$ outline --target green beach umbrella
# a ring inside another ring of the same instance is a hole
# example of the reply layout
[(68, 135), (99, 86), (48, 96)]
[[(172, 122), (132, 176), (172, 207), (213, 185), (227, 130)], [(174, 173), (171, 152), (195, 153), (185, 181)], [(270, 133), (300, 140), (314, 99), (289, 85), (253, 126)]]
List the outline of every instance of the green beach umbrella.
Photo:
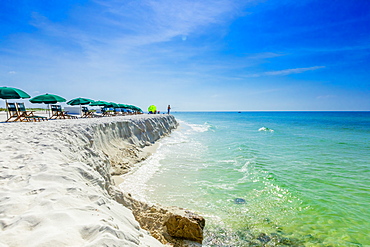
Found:
[(58, 102), (67, 102), (65, 101), (67, 100), (60, 96), (46, 93), (47, 94), (40, 95), (33, 98), (29, 100), (32, 103), (39, 103), (50, 104), (54, 104)]
[[(31, 96), (27, 94), (27, 93), (22, 90), (16, 88), (8, 87), (0, 87), (0, 98), (5, 99), (5, 103), (7, 104), (7, 99), (16, 99), (31, 98)], [(7, 115), (8, 118), (8, 111), (6, 111)]]
[(108, 107), (119, 108), (120, 108), (119, 104), (113, 102), (109, 102), (109, 103)]
[[(60, 96), (46, 93), (47, 94), (40, 95), (33, 98), (29, 100), (32, 103), (43, 103), (48, 105), (48, 110), (50, 104), (54, 104), (58, 102), (67, 102), (65, 101), (67, 100)], [(49, 112), (49, 117), (50, 115), (50, 110)]]
[(90, 106), (105, 106), (109, 105), (109, 103), (105, 101), (96, 101), (91, 103), (90, 102)]
[(90, 106), (102, 106), (103, 108), (108, 107), (110, 107), (111, 104), (105, 101), (96, 101), (92, 103), (91, 102)]
[(75, 98), (77, 99), (73, 99), (67, 102), (68, 105), (86, 105), (91, 103), (95, 101), (90, 99), (84, 98)]
[(32, 97), (25, 92), (19, 89), (10, 87), (0, 87), (0, 98), (5, 99), (15, 99), (26, 98), (30, 98)]
[(154, 105), (150, 105), (148, 108), (149, 113), (150, 112), (153, 112), (153, 114), (156, 110), (156, 106)]
[(119, 106), (119, 108), (124, 109), (130, 109), (129, 105), (125, 104), (118, 104)]
[[(129, 107), (129, 109), (140, 112), (142, 112), (142, 109), (136, 106), (132, 105), (128, 105)], [(154, 110), (153, 113), (156, 109), (156, 106)]]
[(67, 102), (68, 105), (80, 105), (80, 113), (81, 115), (82, 105), (86, 105), (91, 103), (95, 101), (90, 99), (84, 98), (75, 98), (77, 99), (73, 99)]
[(124, 104), (118, 104), (120, 108), (128, 109), (130, 107), (128, 105)]

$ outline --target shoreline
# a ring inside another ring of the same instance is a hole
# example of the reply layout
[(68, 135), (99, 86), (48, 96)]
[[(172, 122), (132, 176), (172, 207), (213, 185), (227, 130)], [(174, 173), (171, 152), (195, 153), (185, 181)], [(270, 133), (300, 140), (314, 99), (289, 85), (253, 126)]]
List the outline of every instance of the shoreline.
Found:
[[(199, 246), (199, 234), (203, 234), (198, 224), (198, 233), (192, 232), (187, 240), (178, 240), (187, 236), (179, 236), (179, 228), (170, 222), (177, 219), (186, 224), (194, 224), (205, 220), (185, 210), (176, 208), (166, 209), (134, 200), (129, 194), (121, 192), (116, 187), (112, 173), (126, 171), (139, 160), (143, 160), (156, 150), (154, 143), (177, 127), (177, 123), (173, 115), (140, 115), (118, 117), (69, 120), (57, 120), (34, 123), (1, 123), (0, 136), (3, 141), (0, 146), (3, 151), (0, 159), (1, 179), (0, 206), (2, 214), (0, 218), (1, 237), (0, 243), (13, 246), (22, 246), (27, 242), (29, 247), (44, 244), (55, 246), (68, 246), (72, 245), (99, 246), (103, 244), (137, 246), (160, 246), (171, 243), (176, 246)], [(160, 223), (166, 226), (160, 229), (156, 225)], [(151, 232), (151, 236), (142, 227)], [(37, 240), (33, 236), (40, 236)], [(152, 237), (156, 237), (161, 243)]]
[[(158, 148), (159, 144), (160, 143), (156, 142), (152, 144), (153, 145), (143, 147), (141, 150), (141, 152), (145, 154), (146, 158), (145, 159), (149, 157), (155, 153)], [(122, 177), (122, 175), (126, 174), (126, 173), (131, 171), (133, 165), (138, 164), (134, 162), (133, 162), (127, 172), (119, 175), (112, 175), (112, 178), (116, 186), (119, 188), (119, 185), (124, 182), (124, 179)], [(139, 162), (141, 162), (140, 160)]]

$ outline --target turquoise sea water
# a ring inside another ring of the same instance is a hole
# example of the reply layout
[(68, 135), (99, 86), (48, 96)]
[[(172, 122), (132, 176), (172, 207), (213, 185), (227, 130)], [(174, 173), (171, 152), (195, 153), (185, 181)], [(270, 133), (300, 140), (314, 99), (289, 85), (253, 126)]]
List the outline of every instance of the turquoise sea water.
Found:
[(166, 205), (174, 205), (192, 210), (204, 216), (207, 223), (204, 246), (370, 246), (370, 112), (243, 112), (213, 113), (173, 113), (180, 124), (179, 128), (162, 141), (156, 153), (146, 161), (136, 170), (135, 179), (143, 182), (136, 190), (143, 197), (150, 201)]

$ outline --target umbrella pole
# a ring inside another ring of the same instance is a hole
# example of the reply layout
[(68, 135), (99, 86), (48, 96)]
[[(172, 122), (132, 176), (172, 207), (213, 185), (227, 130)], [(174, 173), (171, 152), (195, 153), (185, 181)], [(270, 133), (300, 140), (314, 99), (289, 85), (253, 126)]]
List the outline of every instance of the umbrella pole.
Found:
[(5, 98), (5, 102), (6, 104), (5, 106), (7, 117), (8, 120), (9, 116), (7, 105), (7, 101)]

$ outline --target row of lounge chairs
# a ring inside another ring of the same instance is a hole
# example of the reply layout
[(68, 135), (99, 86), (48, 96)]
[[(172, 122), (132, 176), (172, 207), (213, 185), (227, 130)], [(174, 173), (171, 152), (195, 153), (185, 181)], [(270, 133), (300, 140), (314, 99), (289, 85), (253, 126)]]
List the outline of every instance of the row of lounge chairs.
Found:
[(8, 122), (14, 122), (18, 121), (23, 122), (35, 122), (46, 121), (50, 119), (66, 119), (77, 118), (76, 116), (68, 115), (67, 112), (63, 111), (62, 110), (60, 105), (51, 105), (52, 116), (50, 118), (43, 116), (38, 116), (33, 113), (36, 111), (27, 111), (24, 105), (24, 103), (8, 103), (6, 104), (8, 111), (9, 115), (7, 120), (5, 121)]
[(115, 108), (115, 110), (113, 111), (109, 111), (105, 108), (103, 108), (101, 109), (102, 113), (102, 116), (118, 116), (127, 115), (131, 115), (144, 114), (141, 112), (131, 112), (125, 111), (121, 108)]
[(84, 118), (93, 117), (98, 117), (115, 116), (131, 115), (136, 114), (140, 114), (142, 113), (137, 113), (125, 112), (121, 110), (123, 109), (119, 110), (120, 109), (113, 111), (109, 111), (105, 108), (103, 108), (101, 109), (101, 113), (100, 115), (96, 114), (92, 111), (89, 111), (87, 107), (82, 107), (82, 111), (83, 115), (80, 117)]
[(48, 118), (43, 116), (38, 116), (34, 115), (34, 111), (27, 111), (24, 105), (24, 103), (7, 103), (7, 108), (9, 113), (9, 117), (6, 121), (6, 122), (17, 121), (23, 122), (38, 121), (40, 122), (41, 120), (43, 121), (48, 120)]
[[(7, 103), (7, 108), (9, 113), (9, 117), (5, 122), (13, 122), (18, 121), (22, 122), (39, 121), (46, 121), (49, 119), (77, 119), (77, 116), (71, 115), (67, 112), (62, 110), (61, 105), (51, 105), (51, 110), (52, 114), (50, 118), (42, 116), (38, 116), (34, 115), (34, 111), (27, 111), (23, 103)], [(127, 113), (120, 111), (113, 111), (115, 112), (108, 111), (104, 108), (102, 108), (102, 114), (98, 115), (91, 111), (86, 107), (82, 107), (82, 113), (81, 118), (86, 118), (99, 117), (110, 116), (127, 115), (131, 113)]]

